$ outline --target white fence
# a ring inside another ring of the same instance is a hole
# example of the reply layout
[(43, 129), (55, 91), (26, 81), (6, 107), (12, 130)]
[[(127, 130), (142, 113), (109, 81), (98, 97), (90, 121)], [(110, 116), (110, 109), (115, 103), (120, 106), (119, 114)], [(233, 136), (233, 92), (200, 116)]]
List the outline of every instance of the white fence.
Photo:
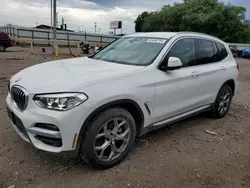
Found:
[[(0, 31), (2, 31), (8, 33), (12, 36), (16, 38), (26, 38), (34, 40), (39, 39), (48, 40), (52, 40), (53, 36), (53, 35), (50, 30), (46, 29), (29, 28), (21, 27), (0, 27)], [(103, 35), (91, 33), (84, 33), (70, 32), (57, 30), (57, 40), (67, 40), (68, 34), (69, 36), (69, 40), (72, 41), (84, 41), (102, 43), (108, 43), (112, 42), (117, 39), (121, 37), (117, 36), (109, 35)], [(242, 50), (246, 48), (250, 48), (250, 44), (232, 43), (227, 43), (230, 45), (236, 45), (238, 49), (238, 50)]]
[(250, 44), (234, 43), (228, 43), (228, 45), (232, 46), (230, 45), (235, 46), (236, 45), (238, 50), (242, 50), (247, 48), (250, 49)]
[[(0, 31), (8, 33), (12, 36), (16, 38), (26, 38), (34, 40), (41, 39), (46, 40), (50, 40), (53, 38), (53, 34), (51, 34), (51, 31), (47, 29), (28, 28), (22, 27), (0, 27)], [(69, 40), (72, 41), (84, 41), (93, 42), (104, 43), (108, 43), (112, 42), (118, 38), (120, 38), (119, 36), (105, 35), (89, 33), (84, 33), (70, 32), (57, 30), (57, 40), (67, 40), (69, 35)]]

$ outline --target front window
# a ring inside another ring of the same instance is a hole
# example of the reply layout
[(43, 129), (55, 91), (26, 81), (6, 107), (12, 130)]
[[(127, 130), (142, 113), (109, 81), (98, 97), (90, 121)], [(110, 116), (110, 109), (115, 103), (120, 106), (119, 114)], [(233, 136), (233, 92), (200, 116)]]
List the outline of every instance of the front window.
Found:
[(180, 59), (182, 63), (182, 66), (185, 67), (192, 66), (196, 65), (195, 45), (195, 39), (189, 38), (183, 38), (185, 39), (180, 39), (180, 40), (176, 42), (170, 50), (168, 54), (168, 58), (171, 57), (176, 57)]
[(108, 46), (93, 56), (91, 57), (94, 59), (118, 63), (133, 65), (147, 65), (153, 62), (160, 52), (165, 45), (168, 40), (166, 39), (159, 38), (139, 37), (126, 37), (118, 40)]

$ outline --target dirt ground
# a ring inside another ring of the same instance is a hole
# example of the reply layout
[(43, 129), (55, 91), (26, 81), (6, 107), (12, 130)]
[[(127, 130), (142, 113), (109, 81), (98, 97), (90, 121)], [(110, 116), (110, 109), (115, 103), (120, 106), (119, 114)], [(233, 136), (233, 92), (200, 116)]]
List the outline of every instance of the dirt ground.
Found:
[[(0, 188), (4, 188), (14, 184), (16, 188), (30, 187), (35, 188), (45, 188), (56, 187), (60, 188), (111, 187), (119, 188), (128, 187), (149, 187), (186, 188), (231, 188), (250, 187), (250, 89), (250, 60), (239, 60), (240, 64), (240, 77), (241, 83), (238, 92), (234, 98), (229, 114), (225, 118), (217, 120), (208, 118), (203, 114), (194, 117), (150, 133), (142, 137), (134, 146), (128, 157), (119, 165), (111, 169), (103, 171), (98, 171), (91, 168), (86, 165), (80, 160), (74, 160), (65, 158), (60, 155), (55, 155), (35, 149), (29, 144), (22, 140), (13, 129), (7, 117), (5, 107), (5, 99), (7, 92), (7, 79), (20, 70), (31, 65), (53, 59), (53, 56), (48, 53), (37, 53), (32, 56), (27, 48), (10, 48), (4, 53), (0, 53)], [(217, 135), (206, 134), (206, 130), (215, 131)], [(69, 57), (67, 54), (61, 58)]]

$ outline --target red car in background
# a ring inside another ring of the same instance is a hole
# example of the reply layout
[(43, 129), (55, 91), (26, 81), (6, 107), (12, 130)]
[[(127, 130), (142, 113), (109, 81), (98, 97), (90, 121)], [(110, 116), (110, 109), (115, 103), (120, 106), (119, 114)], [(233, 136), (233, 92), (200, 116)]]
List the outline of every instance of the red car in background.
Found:
[(14, 42), (9, 34), (2, 32), (0, 32), (0, 52), (4, 52), (6, 49), (7, 48), (13, 46)]

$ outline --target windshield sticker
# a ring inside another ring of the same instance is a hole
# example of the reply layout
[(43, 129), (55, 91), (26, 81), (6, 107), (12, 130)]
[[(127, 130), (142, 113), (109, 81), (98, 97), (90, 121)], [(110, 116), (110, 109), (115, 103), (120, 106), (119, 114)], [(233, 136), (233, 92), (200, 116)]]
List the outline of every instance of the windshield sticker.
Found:
[(149, 39), (145, 42), (154, 43), (158, 43), (162, 44), (166, 42), (166, 40), (162, 39)]

